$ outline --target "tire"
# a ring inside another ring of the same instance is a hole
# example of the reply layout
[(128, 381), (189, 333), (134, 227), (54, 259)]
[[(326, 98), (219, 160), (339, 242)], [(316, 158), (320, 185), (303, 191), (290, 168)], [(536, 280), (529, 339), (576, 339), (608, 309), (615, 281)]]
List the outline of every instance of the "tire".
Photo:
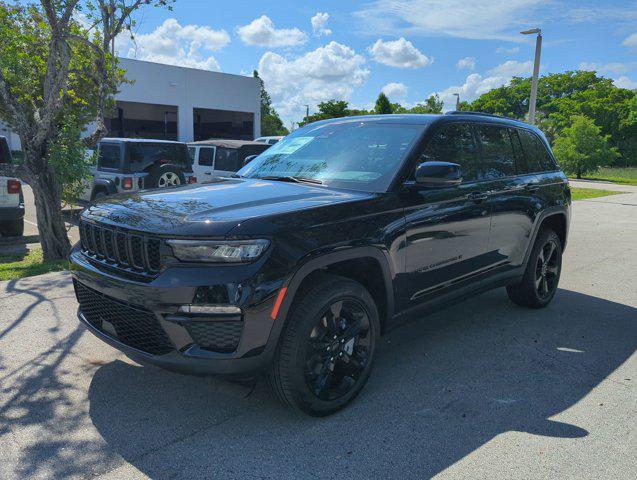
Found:
[(562, 258), (562, 246), (559, 238), (553, 230), (547, 228), (540, 231), (534, 245), (522, 280), (519, 284), (508, 286), (507, 291), (509, 298), (518, 305), (529, 308), (543, 308), (551, 302), (556, 292), (561, 274)]
[[(286, 404), (311, 416), (327, 416), (343, 408), (357, 396), (367, 381), (371, 372), (376, 343), (380, 333), (380, 325), (377, 308), (371, 295), (360, 283), (334, 275), (321, 275), (301, 297), (295, 300), (280, 339), (278, 348), (268, 376), (268, 382), (272, 391)], [(339, 332), (338, 338), (332, 338), (335, 330)], [(358, 331), (358, 335), (350, 336)]]
[(149, 172), (149, 176), (145, 188), (161, 188), (172, 187), (186, 184), (185, 178), (180, 168), (170, 164), (166, 164), (164, 165), (156, 165), (151, 168)]
[(24, 218), (14, 220), (2, 224), (0, 228), (3, 236), (10, 237), (20, 237), (24, 235)]
[(93, 198), (94, 201), (100, 200), (108, 195), (107, 191), (102, 188), (100, 188), (94, 193)]

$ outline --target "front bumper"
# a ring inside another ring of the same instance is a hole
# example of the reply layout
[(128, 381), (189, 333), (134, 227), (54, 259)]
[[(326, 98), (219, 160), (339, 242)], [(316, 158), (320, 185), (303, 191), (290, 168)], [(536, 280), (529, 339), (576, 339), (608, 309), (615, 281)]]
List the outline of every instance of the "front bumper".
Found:
[[(94, 265), (76, 246), (70, 254), (70, 264), (77, 296), (80, 301), (77, 318), (97, 337), (139, 362), (153, 364), (166, 369), (183, 373), (239, 376), (255, 374), (266, 369), (272, 360), (278, 336), (270, 315), (276, 295), (283, 281), (267, 282), (266, 286), (253, 285), (253, 279), (258, 278), (259, 264), (227, 266), (182, 266), (168, 268), (150, 282), (144, 283), (117, 276)], [(178, 312), (178, 306), (191, 304), (199, 287), (227, 287), (231, 304), (241, 308), (241, 315), (230, 318), (226, 315), (191, 315)], [(228, 328), (215, 328), (221, 325), (228, 325), (232, 321), (231, 335), (237, 335), (236, 322), (242, 323), (236, 343), (226, 337), (223, 349), (212, 348), (203, 342), (216, 343), (209, 333), (222, 332), (228, 336)], [(101, 302), (96, 306), (86, 300), (87, 291)]]

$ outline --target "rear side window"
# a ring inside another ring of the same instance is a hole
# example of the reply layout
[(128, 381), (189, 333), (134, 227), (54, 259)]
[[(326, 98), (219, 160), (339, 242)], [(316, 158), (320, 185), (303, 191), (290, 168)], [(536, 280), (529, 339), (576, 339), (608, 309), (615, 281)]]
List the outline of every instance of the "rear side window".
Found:
[(199, 156), (199, 165), (204, 166), (213, 166), (213, 154), (214, 150), (211, 148), (200, 147)]
[(470, 126), (465, 124), (450, 124), (442, 127), (435, 133), (421, 157), (421, 161), (444, 161), (458, 164), (461, 166), (463, 181), (471, 181), (477, 179), (477, 161), (476, 148), (472, 132)]
[(7, 164), (11, 163), (12, 159), (11, 153), (9, 148), (8, 143), (5, 137), (0, 137), (0, 164)]
[(527, 167), (530, 173), (540, 172), (553, 170), (555, 169), (555, 165), (543, 141), (534, 133), (526, 130), (519, 130), (518, 133), (521, 141), (525, 156)]
[(155, 163), (166, 164), (172, 164), (184, 167), (189, 166), (189, 157), (187, 149), (183, 145), (171, 144), (135, 143), (130, 143), (130, 166), (133, 171), (140, 171)]
[(118, 169), (120, 166), (120, 145), (115, 145), (103, 144), (99, 146), (98, 168), (114, 169)]
[(230, 149), (221, 147), (217, 147), (215, 167), (215, 170), (230, 171), (235, 172), (242, 167), (239, 157), (237, 149)]
[(488, 125), (475, 125), (476, 134), (481, 146), (483, 179), (492, 179), (515, 175), (517, 172), (514, 152), (510, 134), (508, 128), (504, 127)]

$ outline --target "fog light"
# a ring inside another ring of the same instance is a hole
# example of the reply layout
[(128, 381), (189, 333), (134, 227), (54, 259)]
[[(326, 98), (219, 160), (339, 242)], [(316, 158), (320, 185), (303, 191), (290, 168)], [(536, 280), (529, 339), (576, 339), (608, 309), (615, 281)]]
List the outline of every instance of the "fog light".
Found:
[(227, 315), (241, 315), (242, 312), (240, 307), (225, 305), (181, 305), (178, 310), (182, 313), (195, 314)]

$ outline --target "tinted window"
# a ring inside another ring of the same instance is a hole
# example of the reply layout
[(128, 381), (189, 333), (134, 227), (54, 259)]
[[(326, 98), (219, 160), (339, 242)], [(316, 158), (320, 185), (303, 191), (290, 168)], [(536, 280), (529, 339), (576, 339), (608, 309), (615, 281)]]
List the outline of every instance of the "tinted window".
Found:
[(199, 165), (204, 166), (213, 166), (213, 154), (214, 150), (211, 148), (207, 148), (201, 147), (199, 153)]
[(5, 137), (0, 137), (0, 164), (6, 164), (11, 163), (12, 158), (8, 143)]
[(463, 181), (469, 181), (477, 179), (476, 156), (476, 149), (472, 132), (470, 126), (459, 124), (454, 124), (441, 127), (431, 140), (420, 159), (423, 161), (444, 161), (459, 164), (462, 169), (462, 173)]
[(251, 178), (261, 178), (267, 176), (291, 176), (319, 180), (327, 185), (373, 192), (383, 192), (387, 190), (399, 167), (404, 161), (413, 144), (422, 134), (427, 125), (397, 124), (384, 124), (377, 120), (361, 120), (335, 119), (327, 123), (311, 124), (297, 130), (266, 150), (242, 169), (238, 174)]
[(113, 145), (103, 144), (99, 146), (98, 168), (117, 169), (120, 167), (120, 145)]
[(555, 167), (552, 158), (551, 158), (543, 141), (535, 134), (529, 131), (523, 130), (518, 131), (524, 151), (527, 167), (530, 172), (539, 172), (553, 170)]
[(144, 169), (149, 165), (158, 162), (185, 166), (189, 165), (189, 160), (188, 153), (182, 145), (172, 144), (130, 143), (130, 158), (131, 170), (135, 171)]
[(481, 145), (482, 153), (482, 177), (486, 179), (490, 179), (514, 175), (516, 175), (516, 168), (515, 157), (509, 131), (510, 130), (504, 127), (483, 125), (477, 125), (475, 129), (478, 138)]
[(235, 172), (241, 168), (238, 152), (236, 149), (232, 149), (217, 147), (216, 155), (215, 170), (230, 171)]

